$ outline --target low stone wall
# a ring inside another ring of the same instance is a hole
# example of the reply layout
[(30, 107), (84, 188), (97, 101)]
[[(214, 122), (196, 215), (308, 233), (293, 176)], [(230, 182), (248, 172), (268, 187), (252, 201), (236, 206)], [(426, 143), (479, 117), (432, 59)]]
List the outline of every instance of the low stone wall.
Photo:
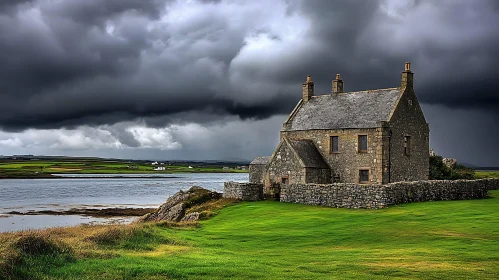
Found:
[(461, 200), (486, 198), (488, 195), (488, 190), (499, 187), (499, 180), (481, 179), (483, 180), (440, 180), (390, 183), (384, 186), (384, 192), (387, 199), (385, 204), (390, 205), (403, 203), (429, 201), (448, 200)]
[(479, 181), (483, 181), (485, 185), (488, 190), (499, 190), (499, 178), (492, 178), (488, 179), (483, 179)]
[(486, 198), (488, 195), (488, 190), (499, 189), (499, 179), (483, 179), (481, 180), (457, 180), (453, 181), (447, 180), (422, 181), (408, 182), (400, 182), (383, 185), (372, 185), (344, 184), (340, 183), (323, 185), (315, 184), (301, 184), (281, 185), (280, 196), (280, 201), (286, 202), (342, 208), (373, 208), (371, 209), (384, 208), (396, 204), (414, 202), (446, 200), (458, 200)]
[(237, 199), (245, 201), (255, 201), (263, 199), (263, 184), (253, 183), (224, 182), (224, 191), (223, 196), (224, 198)]
[[(441, 180), (406, 182), (400, 182), (383, 185), (365, 185), (345, 183), (323, 184), (292, 184), (288, 185), (278, 184), (273, 185), (273, 189), (281, 189), (274, 192), (281, 202), (286, 202), (342, 208), (368, 208), (372, 209), (383, 208), (396, 204), (414, 202), (446, 200), (461, 200), (486, 198), (489, 190), (499, 190), (499, 179), (482, 179), (480, 180)], [(249, 183), (226, 182), (224, 186), (224, 197), (249, 201), (263, 200), (263, 184)]]
[(299, 184), (281, 185), (280, 198), (280, 202), (287, 202), (314, 205), (319, 205), (340, 208), (381, 208), (386, 207), (387, 197), (384, 196), (383, 185), (363, 185), (347, 183), (335, 183), (333, 184)]

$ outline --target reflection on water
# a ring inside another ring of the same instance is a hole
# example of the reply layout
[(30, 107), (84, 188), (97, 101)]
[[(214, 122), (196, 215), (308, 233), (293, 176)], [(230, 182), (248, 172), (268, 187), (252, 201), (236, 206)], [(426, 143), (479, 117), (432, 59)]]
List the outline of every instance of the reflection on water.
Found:
[[(100, 179), (86, 178), (56, 179), (12, 179), (0, 180), (0, 231), (9, 231), (22, 229), (71, 225), (86, 223), (90, 221), (101, 222), (109, 221), (110, 219), (84, 217), (80, 216), (23, 216), (11, 215), (4, 217), (6, 212), (15, 211), (22, 212), (42, 210), (67, 210), (73, 208), (141, 207), (156, 207), (163, 203), (167, 198), (181, 189), (187, 189), (194, 185), (221, 192), (225, 181), (236, 181), (243, 182), (248, 181), (248, 174), (240, 173), (236, 174), (218, 173), (216, 174), (187, 174), (161, 175), (161, 178), (150, 178), (152, 174), (133, 174), (133, 178), (112, 178)], [(108, 176), (123, 176), (123, 174), (108, 174)]]

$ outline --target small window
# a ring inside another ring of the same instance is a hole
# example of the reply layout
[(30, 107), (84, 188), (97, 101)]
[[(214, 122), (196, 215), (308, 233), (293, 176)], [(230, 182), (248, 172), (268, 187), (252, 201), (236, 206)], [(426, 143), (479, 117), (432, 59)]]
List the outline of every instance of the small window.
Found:
[(335, 172), (333, 176), (333, 183), (337, 183), (341, 182), (341, 176), (339, 172)]
[(404, 139), (404, 154), (407, 156), (411, 155), (410, 154), (411, 141), (411, 137), (409, 136), (405, 136)]
[(288, 180), (289, 182), (288, 177), (282, 177), (281, 179), (281, 183), (284, 184), (288, 184)]
[(330, 145), (331, 145), (330, 149), (331, 153), (338, 153), (339, 151), (339, 140), (338, 136), (331, 136), (330, 139)]
[(359, 170), (359, 183), (368, 183), (369, 181), (369, 170)]
[(367, 140), (367, 135), (359, 135), (358, 138), (358, 152), (361, 153), (366, 153), (367, 151), (367, 145), (368, 147)]

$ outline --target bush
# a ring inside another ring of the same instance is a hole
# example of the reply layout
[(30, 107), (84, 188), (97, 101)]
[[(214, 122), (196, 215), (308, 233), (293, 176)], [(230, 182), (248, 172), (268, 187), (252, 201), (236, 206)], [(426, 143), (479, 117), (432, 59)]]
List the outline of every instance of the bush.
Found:
[(446, 180), (469, 179), (474, 179), (474, 170), (457, 164), (455, 168), (450, 168), (443, 163), (441, 156), (430, 156), (430, 161), (429, 180)]

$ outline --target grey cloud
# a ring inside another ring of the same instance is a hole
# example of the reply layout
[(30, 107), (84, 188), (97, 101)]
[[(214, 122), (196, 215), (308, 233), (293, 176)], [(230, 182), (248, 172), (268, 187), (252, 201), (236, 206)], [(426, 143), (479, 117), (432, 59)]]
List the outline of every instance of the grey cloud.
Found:
[[(327, 93), (334, 74), (341, 73), (347, 90), (396, 86), (399, 82), (399, 74), (406, 60), (413, 62), (417, 92), (422, 102), (454, 108), (480, 108), (497, 117), (499, 98), (495, 91), (498, 86), (499, 34), (496, 30), (499, 20), (499, 11), (496, 1), (290, 1), (200, 1), (196, 2), (168, 1), (53, 1), (33, 0), (16, 4), (13, 0), (0, 5), (0, 96), (0, 126), (5, 130), (22, 130), (28, 128), (72, 128), (81, 125), (102, 125), (142, 119), (149, 125), (159, 127), (192, 119), (201, 124), (230, 116), (259, 119), (289, 112), (300, 97), (300, 84), (309, 73), (316, 80), (317, 93)], [(116, 134), (132, 146), (136, 145), (127, 135)]]

